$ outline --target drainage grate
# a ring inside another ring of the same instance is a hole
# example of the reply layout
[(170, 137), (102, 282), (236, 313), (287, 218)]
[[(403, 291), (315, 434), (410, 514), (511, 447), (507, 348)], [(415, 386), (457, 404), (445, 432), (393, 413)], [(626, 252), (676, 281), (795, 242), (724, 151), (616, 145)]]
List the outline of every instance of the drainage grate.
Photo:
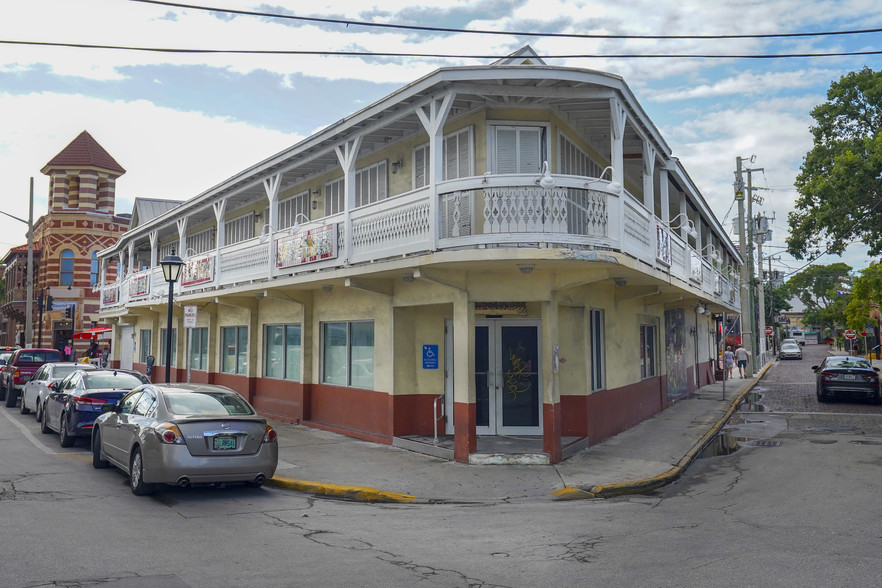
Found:
[(752, 440), (746, 443), (745, 445), (753, 447), (777, 447), (781, 445), (781, 440), (774, 440), (766, 439), (764, 440)]

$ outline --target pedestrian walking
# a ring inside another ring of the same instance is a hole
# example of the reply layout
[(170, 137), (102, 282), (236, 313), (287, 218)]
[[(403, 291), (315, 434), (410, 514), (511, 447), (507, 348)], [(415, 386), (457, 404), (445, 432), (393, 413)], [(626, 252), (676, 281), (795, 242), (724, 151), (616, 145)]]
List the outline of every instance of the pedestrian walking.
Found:
[(744, 374), (750, 354), (742, 345), (738, 345), (740, 346), (735, 350), (734, 354), (737, 364), (739, 371), (740, 377), (743, 378), (746, 376)]
[(733, 370), (735, 362), (735, 356), (732, 350), (731, 346), (727, 346), (725, 351), (723, 355), (726, 373), (728, 374), (728, 379), (731, 379), (733, 376)]

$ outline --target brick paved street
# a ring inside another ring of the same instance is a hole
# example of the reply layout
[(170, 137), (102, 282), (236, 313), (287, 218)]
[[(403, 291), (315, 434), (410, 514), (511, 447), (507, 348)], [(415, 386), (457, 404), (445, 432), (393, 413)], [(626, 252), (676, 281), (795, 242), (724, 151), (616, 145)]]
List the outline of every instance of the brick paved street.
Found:
[(759, 403), (769, 412), (800, 413), (861, 414), (882, 415), (882, 407), (865, 402), (858, 402), (838, 399), (827, 403), (818, 403), (815, 393), (815, 374), (810, 367), (820, 363), (832, 350), (825, 344), (803, 346), (803, 360), (790, 360), (778, 361), (770, 368), (754, 390), (760, 393)]

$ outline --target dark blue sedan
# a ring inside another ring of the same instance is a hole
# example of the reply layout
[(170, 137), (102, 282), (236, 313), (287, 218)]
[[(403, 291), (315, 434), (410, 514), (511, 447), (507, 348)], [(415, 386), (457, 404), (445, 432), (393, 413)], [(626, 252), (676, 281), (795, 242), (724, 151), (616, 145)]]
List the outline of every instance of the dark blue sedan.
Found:
[(44, 434), (56, 430), (59, 434), (59, 441), (62, 447), (69, 447), (73, 445), (77, 437), (90, 437), (95, 418), (102, 413), (101, 408), (106, 403), (115, 403), (131, 390), (149, 381), (147, 377), (136, 371), (116, 369), (77, 370), (55, 385), (44, 402), (42, 414), (41, 430)]

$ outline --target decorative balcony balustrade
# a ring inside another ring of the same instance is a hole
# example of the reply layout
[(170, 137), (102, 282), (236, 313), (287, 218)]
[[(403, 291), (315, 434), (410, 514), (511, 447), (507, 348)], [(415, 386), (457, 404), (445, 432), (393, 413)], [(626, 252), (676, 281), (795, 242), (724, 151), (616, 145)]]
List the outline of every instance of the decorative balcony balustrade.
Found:
[[(554, 175), (554, 187), (539, 187), (535, 173), (470, 177), (439, 183), (436, 195), (427, 187), (350, 211), (348, 226), (344, 213), (306, 223), (295, 235), (286, 229), (187, 258), (180, 283), (181, 293), (214, 289), (303, 272), (392, 259), (455, 248), (476, 247), (498, 247), (536, 243), (544, 246), (621, 251), (702, 290), (708, 298), (740, 305), (738, 286), (628, 193), (610, 192), (608, 182), (578, 176)], [(159, 267), (124, 276), (120, 282), (102, 287), (101, 305), (106, 308), (162, 295), (168, 291)]]

